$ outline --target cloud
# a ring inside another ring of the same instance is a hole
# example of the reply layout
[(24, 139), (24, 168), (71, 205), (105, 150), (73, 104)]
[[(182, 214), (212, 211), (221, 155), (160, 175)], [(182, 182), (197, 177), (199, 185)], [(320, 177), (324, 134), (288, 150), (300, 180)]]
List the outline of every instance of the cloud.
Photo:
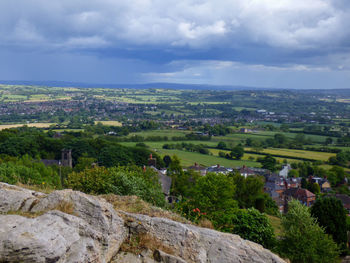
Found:
[(166, 82), (175, 83), (179, 82), (186, 83), (221, 85), (243, 86), (279, 88), (347, 88), (346, 84), (350, 79), (350, 70), (339, 71), (335, 72), (332, 69), (325, 66), (312, 66), (299, 64), (295, 64), (280, 66), (267, 66), (259, 64), (244, 64), (239, 62), (227, 61), (195, 61), (173, 61), (167, 65), (167, 69), (174, 68), (178, 70), (163, 72), (152, 72), (143, 74), (145, 82)]
[[(32, 0), (5, 0), (0, 3), (0, 20), (3, 24), (0, 28), (0, 34), (7, 44), (19, 44), (19, 40), (33, 41), (34, 46), (38, 38), (44, 39), (47, 44), (69, 44), (69, 39), (77, 38), (99, 38), (102, 48), (107, 42), (119, 47), (121, 42), (131, 45), (153, 45), (207, 47), (221, 45), (223, 39), (228, 47), (237, 45), (237, 43), (257, 43), (275, 47), (286, 47), (294, 49), (315, 48), (329, 46), (337, 47), (342, 45), (343, 41), (349, 40), (349, 30), (344, 30), (345, 26), (350, 26), (348, 9), (339, 8), (339, 3), (345, 5), (345, 1), (317, 0), (250, 0), (219, 0), (215, 1), (181, 0), (130, 0), (126, 1), (98, 0), (73, 1), (65, 0), (58, 1)], [(9, 38), (3, 37), (10, 34)], [(217, 38), (221, 39), (219, 44)]]
[[(50, 0), (1, 0), (0, 5), (0, 46), (2, 50), (12, 54), (19, 52), (41, 54), (43, 58), (48, 54), (66, 57), (68, 52), (72, 57), (87, 56), (106, 65), (111, 65), (113, 59), (116, 64), (128, 61), (130, 71), (134, 66), (141, 79), (162, 78), (173, 80), (177, 75), (178, 80), (209, 81), (218, 81), (218, 76), (229, 78), (228, 72), (235, 70), (244, 70), (250, 74), (266, 71), (276, 74), (291, 72), (313, 72), (327, 70), (338, 72), (350, 70), (350, 2), (346, 0), (170, 0)], [(138, 67), (139, 63), (147, 64), (150, 68)]]

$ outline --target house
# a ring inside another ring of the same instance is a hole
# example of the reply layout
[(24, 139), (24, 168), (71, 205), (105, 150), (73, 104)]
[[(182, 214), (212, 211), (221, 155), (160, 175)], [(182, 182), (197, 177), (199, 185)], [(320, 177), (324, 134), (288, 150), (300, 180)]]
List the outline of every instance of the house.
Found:
[(278, 208), (280, 213), (283, 213), (284, 212), (285, 202), (281, 197), (273, 197), (272, 199), (274, 200)]
[(218, 173), (227, 174), (233, 171), (234, 170), (230, 168), (226, 168), (222, 166), (220, 166), (219, 164), (217, 165), (212, 166), (207, 169), (207, 173), (209, 172)]
[(301, 179), (303, 179), (299, 177), (297, 178), (290, 178), (286, 179), (287, 183), (288, 183), (290, 188), (297, 188), (301, 187)]
[[(172, 196), (170, 196), (170, 191), (172, 183), (172, 179), (171, 177), (166, 175), (166, 170), (159, 170), (155, 167), (154, 166), (150, 166), (150, 168), (154, 170), (157, 174), (159, 183), (161, 185), (162, 191), (167, 202), (171, 203), (177, 198), (175, 198)], [(146, 168), (146, 166), (144, 166), (144, 171)]]
[(204, 174), (205, 176), (207, 172), (207, 168), (203, 166), (198, 164), (199, 163), (194, 163), (194, 165), (188, 167), (186, 170), (194, 170), (200, 173), (200, 175), (204, 176)]
[(321, 192), (326, 192), (326, 193), (332, 190), (331, 185), (327, 179), (325, 179), (321, 182), (320, 186), (321, 190)]
[(315, 194), (314, 194), (306, 189), (300, 188), (288, 188), (290, 189), (286, 189), (282, 194), (284, 198), (282, 199), (289, 201), (290, 201), (293, 199), (295, 199), (299, 201), (303, 204), (309, 207), (310, 206), (314, 203), (316, 198)]
[(246, 179), (249, 176), (255, 175), (255, 172), (253, 170), (249, 168), (244, 165), (243, 165), (241, 169), (239, 169), (239, 171), (240, 175), (245, 177)]
[(252, 130), (247, 128), (241, 128), (240, 131), (242, 133), (252, 133)]
[(266, 182), (264, 185), (264, 192), (267, 193), (273, 198), (281, 197), (283, 192), (285, 189), (284, 187), (280, 185), (273, 182)]
[(326, 178), (315, 177), (311, 177), (310, 179), (309, 177), (309, 181), (312, 183), (317, 183), (320, 187), (321, 192), (326, 193), (332, 190), (331, 187), (330, 183), (329, 182)]
[(286, 164), (288, 165), (285, 165), (281, 168), (283, 169), (279, 171), (279, 176), (286, 178), (288, 177), (289, 171), (293, 168), (291, 168), (290, 164)]
[(271, 172), (269, 170), (261, 168), (250, 167), (249, 169), (254, 172), (255, 175), (259, 175), (263, 176), (267, 175), (265, 176), (271, 175)]

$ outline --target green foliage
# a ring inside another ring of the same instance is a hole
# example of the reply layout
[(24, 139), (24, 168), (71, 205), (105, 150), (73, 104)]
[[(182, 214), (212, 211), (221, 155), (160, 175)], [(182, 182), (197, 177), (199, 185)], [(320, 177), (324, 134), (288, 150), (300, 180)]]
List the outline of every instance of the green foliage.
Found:
[(172, 195), (179, 196), (187, 197), (191, 196), (193, 192), (193, 188), (200, 176), (199, 172), (192, 170), (188, 170), (190, 171), (184, 171), (173, 173), (171, 175), (172, 180), (172, 184), (171, 191)]
[(236, 159), (236, 160), (240, 160), (244, 155), (244, 148), (240, 145), (238, 145), (234, 147), (230, 153), (230, 157)]
[(256, 199), (262, 196), (263, 192), (264, 180), (260, 177), (256, 177), (250, 176), (246, 178), (238, 173), (236, 174), (229, 174), (229, 177), (231, 177), (236, 188), (234, 192), (232, 193), (235, 200), (237, 200), (240, 208), (247, 208), (254, 207), (256, 202)]
[(126, 147), (120, 146), (110, 145), (112, 146), (107, 146), (102, 149), (98, 159), (100, 165), (103, 166), (107, 167), (118, 166), (129, 165), (127, 164), (133, 163), (130, 152)]
[(328, 175), (328, 180), (331, 182), (332, 186), (335, 186), (344, 182), (345, 176), (345, 172), (343, 168), (338, 166), (333, 166), (329, 171), (327, 175)]
[(313, 217), (317, 219), (318, 223), (325, 229), (326, 233), (331, 235), (337, 244), (344, 249), (346, 248), (347, 239), (347, 235), (346, 231), (347, 227), (346, 219), (347, 219), (346, 212), (341, 201), (333, 197), (324, 197), (316, 200), (315, 204), (311, 208), (311, 213)]
[(170, 156), (169, 155), (165, 155), (163, 158), (164, 164), (165, 162), (165, 167), (169, 167), (169, 166), (171, 162), (172, 161)]
[(237, 208), (237, 203), (232, 196), (235, 190), (235, 186), (232, 179), (222, 174), (210, 173), (199, 178), (192, 191), (191, 196), (180, 204), (179, 203), (180, 209), (185, 216), (191, 219), (191, 211), (196, 208), (200, 209), (200, 211), (205, 213), (207, 218), (208, 218), (212, 221), (216, 228), (220, 229), (220, 227), (224, 225)]
[(326, 234), (323, 229), (317, 224), (317, 220), (312, 217), (308, 208), (297, 201), (293, 201), (289, 202), (289, 211), (282, 220), (282, 224), (284, 231), (279, 246), (279, 254), (289, 259), (293, 262), (302, 263), (326, 263), (335, 262), (339, 254), (338, 247), (331, 237)]
[(269, 215), (278, 216), (280, 216), (280, 212), (278, 207), (276, 203), (268, 194), (264, 194), (264, 198), (265, 210), (264, 212)]
[(226, 149), (227, 147), (226, 143), (221, 141), (220, 141), (217, 146), (218, 149)]
[(320, 188), (319, 184), (315, 183), (314, 182), (311, 186), (311, 187), (310, 191), (315, 194), (319, 194), (321, 191), (320, 192)]
[(276, 170), (277, 160), (273, 157), (271, 155), (267, 155), (263, 158), (258, 158), (258, 163), (259, 161), (262, 165), (262, 168), (265, 169), (267, 169), (271, 171), (275, 171)]
[(83, 157), (79, 157), (77, 163), (74, 167), (74, 171), (76, 172), (80, 172), (87, 168), (91, 168), (94, 163), (96, 163), (96, 159), (95, 158), (85, 157), (81, 156)]
[(4, 162), (0, 164), (0, 181), (5, 182), (11, 184), (16, 184), (17, 182), (25, 184), (34, 185), (42, 185), (49, 186), (55, 188), (61, 187), (59, 177), (57, 171), (53, 168), (44, 166), (44, 164), (37, 160), (34, 160), (28, 156), (24, 156), (19, 159), (14, 159), (8, 162)]
[(237, 202), (233, 199), (233, 194), (235, 191), (235, 186), (232, 180), (225, 175), (221, 174), (210, 173), (205, 176), (203, 176), (198, 179), (193, 192), (193, 205), (210, 214), (214, 214), (218, 211), (229, 211), (237, 207)]
[(138, 167), (114, 167), (110, 168), (96, 167), (95, 168), (87, 169), (81, 172), (73, 172), (68, 175), (67, 182), (68, 187), (87, 193), (98, 194), (105, 194), (112, 193), (120, 195), (136, 195), (146, 201), (158, 206), (164, 206), (164, 196), (159, 185), (157, 176), (154, 171), (150, 169), (143, 171)]
[(292, 178), (296, 178), (299, 177), (299, 173), (298, 170), (292, 169), (294, 170), (290, 170), (288, 174), (288, 177)]
[(236, 212), (232, 218), (232, 223), (234, 226), (232, 233), (240, 235), (243, 238), (260, 244), (266, 248), (273, 248), (276, 242), (273, 229), (267, 217), (263, 214), (262, 214), (257, 210), (253, 208), (247, 209), (241, 209)]

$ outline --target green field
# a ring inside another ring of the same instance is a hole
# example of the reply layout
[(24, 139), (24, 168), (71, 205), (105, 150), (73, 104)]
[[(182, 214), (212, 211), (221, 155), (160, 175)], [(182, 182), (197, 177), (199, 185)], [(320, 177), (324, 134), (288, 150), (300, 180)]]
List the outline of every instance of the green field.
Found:
[(204, 166), (210, 166), (214, 165), (219, 164), (222, 166), (229, 167), (233, 167), (246, 165), (252, 167), (260, 167), (260, 163), (259, 163), (252, 161), (239, 160), (239, 161), (234, 160), (230, 160), (216, 156), (212, 155), (206, 155), (198, 153), (178, 150), (171, 150), (161, 149), (157, 151), (161, 156), (168, 155), (172, 156), (173, 155), (177, 155), (181, 161), (182, 166), (189, 166), (195, 164), (193, 163), (198, 163)]
[(106, 126), (122, 126), (122, 123), (118, 121), (95, 121), (95, 124), (101, 123)]
[[(264, 155), (258, 154), (245, 153), (242, 159), (243, 160), (250, 161), (250, 160), (252, 157), (255, 161), (258, 158), (264, 157)], [(301, 160), (293, 159), (294, 158), (289, 158), (275, 157), (278, 162), (282, 163), (286, 160), (289, 163), (297, 162), (301, 162)], [(213, 154), (213, 155), (218, 156), (218, 153), (221, 151), (226, 153), (230, 153), (230, 151), (225, 150), (213, 149), (208, 150)]]
[[(240, 143), (244, 145), (247, 138), (263, 140), (273, 137), (276, 132), (264, 131), (260, 131), (256, 133), (235, 133), (224, 136), (213, 136), (210, 141), (171, 141), (171, 138), (175, 136), (184, 136), (191, 131), (186, 131), (171, 129), (168, 130), (157, 130), (141, 132), (131, 133), (128, 137), (136, 135), (142, 136), (146, 138), (150, 136), (168, 136), (168, 141), (149, 142), (145, 142), (150, 148), (162, 154), (164, 153), (168, 154), (176, 150), (166, 150), (161, 148), (165, 144), (176, 144), (184, 142), (184, 143), (201, 144), (208, 146), (210, 153), (211, 151), (212, 156), (205, 157), (201, 157), (201, 160), (205, 160), (203, 165), (215, 165), (218, 161), (222, 162), (222, 165), (229, 164), (233, 162), (242, 164), (244, 162), (249, 162), (249, 165), (255, 166), (259, 166), (260, 164), (256, 162), (256, 158), (265, 156), (263, 154), (271, 154), (281, 163), (286, 160), (289, 163), (302, 161), (295, 158), (302, 158), (321, 161), (327, 161), (332, 156), (336, 155), (333, 153), (319, 152), (303, 150), (272, 148), (265, 149), (261, 152), (262, 154), (246, 153), (245, 154), (241, 161), (232, 161), (218, 156), (219, 149), (215, 149), (219, 141), (222, 141), (226, 143), (229, 148)], [(187, 165), (193, 161), (200, 162), (195, 158), (200, 158), (197, 156), (206, 156), (201, 154), (188, 152), (180, 150), (177, 150), (177, 154)], [(324, 140), (325, 136), (312, 136), (313, 140)], [(283, 133), (286, 137), (293, 138), (295, 133)], [(137, 144), (134, 142), (126, 143), (122, 144), (131, 146)], [(245, 151), (254, 151), (252, 148), (246, 147)], [(228, 153), (230, 151), (223, 151)]]
[[(284, 156), (302, 158), (315, 160), (326, 161), (332, 156), (336, 155), (333, 153), (320, 152), (301, 150), (289, 149), (271, 148), (267, 148), (269, 149), (264, 149), (260, 152), (275, 155), (280, 155)], [(253, 149), (251, 148), (245, 148), (245, 150), (249, 151), (253, 151)]]
[(48, 128), (52, 125), (55, 125), (55, 123), (30, 123), (26, 124), (6, 124), (0, 125), (0, 130), (14, 128), (22, 127), (24, 126), (40, 128)]
[[(182, 136), (182, 137), (191, 132), (189, 131), (185, 131), (172, 129), (170, 130), (157, 130), (138, 132), (131, 133), (127, 136), (130, 137), (134, 136), (136, 135), (145, 137), (154, 136), (162, 136), (162, 137), (166, 136), (170, 139), (175, 136), (178, 137)], [(163, 142), (166, 143), (166, 141)]]

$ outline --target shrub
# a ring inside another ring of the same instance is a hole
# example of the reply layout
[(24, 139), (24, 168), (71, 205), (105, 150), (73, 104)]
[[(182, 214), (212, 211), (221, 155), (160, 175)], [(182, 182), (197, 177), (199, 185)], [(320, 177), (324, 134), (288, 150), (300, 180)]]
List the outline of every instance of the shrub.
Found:
[(289, 210), (285, 217), (282, 219), (283, 233), (279, 247), (279, 251), (281, 255), (288, 258), (293, 262), (303, 263), (318, 262), (323, 263), (335, 262), (339, 254), (338, 247), (331, 237), (324, 233), (324, 229), (317, 224), (317, 220), (312, 217), (307, 207), (295, 200), (290, 202), (289, 203)]
[(262, 214), (257, 210), (253, 208), (245, 209), (238, 210), (232, 218), (232, 223), (234, 226), (232, 233), (240, 235), (243, 238), (260, 244), (266, 248), (271, 248), (275, 245), (276, 239), (275, 241), (274, 231), (267, 217), (263, 214)]
[(114, 167), (110, 168), (98, 167), (90, 169), (86, 169), (83, 171), (78, 173), (74, 172), (68, 175), (67, 181), (67, 185), (72, 188), (86, 193), (103, 194), (113, 193), (119, 195), (134, 195), (138, 196), (144, 200), (158, 206), (164, 206), (165, 200), (157, 176), (152, 169), (148, 169), (147, 171), (143, 171), (138, 167)]

